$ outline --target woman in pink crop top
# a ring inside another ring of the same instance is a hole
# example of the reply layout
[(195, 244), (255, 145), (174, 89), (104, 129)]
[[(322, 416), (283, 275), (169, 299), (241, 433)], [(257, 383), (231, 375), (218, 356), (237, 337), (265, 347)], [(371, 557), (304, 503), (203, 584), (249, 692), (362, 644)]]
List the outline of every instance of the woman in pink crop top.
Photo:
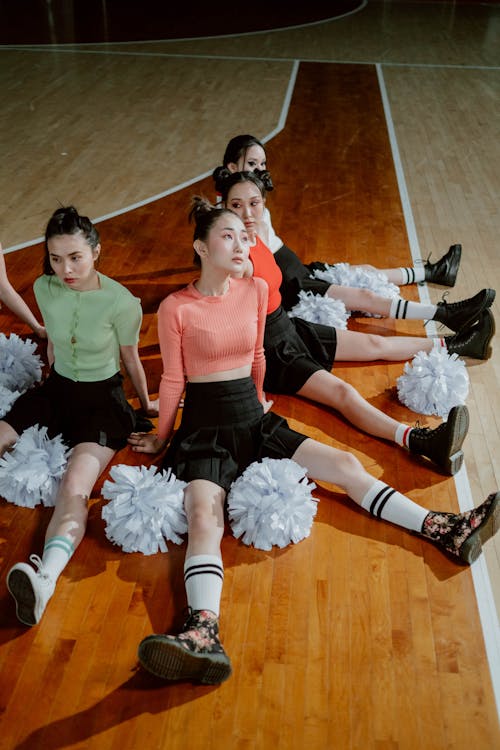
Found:
[(224, 573), (221, 551), (226, 494), (232, 483), (249, 464), (264, 457), (291, 458), (307, 469), (311, 478), (341, 486), (352, 500), (371, 514), (421, 534), (464, 563), (479, 553), (480, 541), (493, 534), (493, 520), (498, 516), (500, 493), (492, 494), (477, 510), (459, 515), (432, 512), (418, 505), (368, 474), (355, 456), (320, 443), (290, 429), (285, 419), (268, 410), (262, 390), (264, 372), (263, 341), (267, 302), (266, 284), (259, 278), (234, 279), (249, 256), (248, 236), (242, 221), (231, 211), (213, 207), (202, 199), (196, 199), (191, 213), (195, 221), (194, 241), (195, 259), (202, 268), (198, 279), (183, 290), (167, 297), (160, 305), (158, 320), (163, 369), (160, 396), (160, 426), (158, 435), (135, 433), (128, 439), (135, 451), (152, 453), (162, 450), (171, 438), (176, 408), (185, 384), (186, 394), (181, 423), (167, 450), (163, 465), (172, 468), (177, 477), (188, 483), (183, 495), (188, 523), (188, 539), (184, 569), (185, 588), (190, 615), (179, 635), (153, 634), (142, 640), (137, 653), (143, 668), (164, 679), (197, 681), (207, 684), (217, 684), (231, 676), (231, 663), (219, 640), (219, 612)]
[(24, 431), (36, 425), (46, 427), (48, 439), (59, 435), (72, 450), (55, 498), (55, 507), (46, 531), (43, 555), (30, 555), (32, 565), (23, 562), (15, 564), (7, 574), (7, 586), (15, 600), (18, 619), (26, 625), (36, 625), (55, 589), (57, 580), (83, 538), (86, 528), (89, 498), (96, 481), (116, 452), (127, 445), (127, 438), (137, 427), (137, 418), (123, 391), (120, 358), (140, 398), (143, 409), (151, 415), (157, 414), (157, 408), (149, 399), (145, 374), (138, 353), (138, 341), (142, 317), (140, 301), (118, 282), (98, 273), (96, 265), (101, 249), (97, 229), (86, 216), (82, 216), (71, 206), (58, 208), (49, 220), (45, 234), (44, 274), (35, 281), (35, 294), (47, 330), (50, 373), (43, 383), (22, 393), (0, 423), (0, 454), (13, 448)]
[[(484, 346), (484, 327), (479, 325), (476, 332), (435, 339), (423, 337), (393, 336), (380, 336), (339, 329), (306, 321), (296, 317), (291, 319), (281, 306), (268, 310), (264, 340), (266, 363), (265, 392), (296, 394), (336, 409), (356, 427), (377, 437), (392, 441), (418, 455), (427, 457), (448, 474), (456, 474), (463, 462), (462, 445), (468, 429), (467, 407), (463, 406), (452, 408), (447, 421), (434, 430), (410, 427), (395, 420), (366, 401), (354, 387), (334, 375), (331, 371), (335, 360), (347, 361), (400, 360), (407, 359), (419, 351), (430, 351), (433, 346), (445, 346), (448, 351), (472, 356), (478, 341)], [(279, 292), (280, 272), (270, 251), (259, 236), (261, 230), (266, 191), (263, 180), (255, 172), (238, 172), (222, 175), (217, 183), (225, 205), (235, 211), (243, 220), (253, 244), (250, 248), (250, 261), (245, 272), (264, 277), (270, 288), (270, 298), (274, 299)], [(487, 335), (490, 339), (494, 329), (492, 324)]]

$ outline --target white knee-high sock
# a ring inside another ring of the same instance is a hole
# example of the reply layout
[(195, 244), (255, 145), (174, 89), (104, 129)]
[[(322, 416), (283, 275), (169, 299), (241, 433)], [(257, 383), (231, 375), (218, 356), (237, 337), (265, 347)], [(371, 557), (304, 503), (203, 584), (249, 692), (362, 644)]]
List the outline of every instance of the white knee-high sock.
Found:
[(437, 309), (437, 306), (433, 304), (427, 304), (405, 300), (399, 297), (396, 297), (392, 299), (390, 308), (389, 317), (395, 319), (429, 320), (433, 319)]
[(412, 531), (421, 532), (424, 520), (429, 511), (395, 490), (380, 480), (375, 480), (373, 485), (366, 493), (361, 502), (361, 506), (373, 516), (385, 520)]
[(398, 285), (407, 285), (420, 282), (425, 280), (425, 269), (423, 265), (418, 267), (402, 267), (398, 270), (401, 272), (401, 280)]
[(75, 550), (74, 546), (68, 537), (62, 536), (54, 536), (46, 541), (44, 548), (42, 559), (43, 570), (54, 580), (57, 580), (62, 571), (66, 566), (69, 560), (72, 556)]
[(223, 563), (220, 556), (203, 554), (187, 557), (184, 564), (184, 577), (188, 606), (194, 610), (209, 610), (218, 616), (220, 609), (220, 602), (224, 577)]

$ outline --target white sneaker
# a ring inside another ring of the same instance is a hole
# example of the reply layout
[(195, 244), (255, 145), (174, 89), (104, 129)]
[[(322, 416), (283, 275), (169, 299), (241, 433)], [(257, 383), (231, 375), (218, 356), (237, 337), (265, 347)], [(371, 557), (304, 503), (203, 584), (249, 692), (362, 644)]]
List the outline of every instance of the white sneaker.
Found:
[(7, 586), (16, 602), (16, 615), (22, 623), (31, 626), (37, 624), (40, 620), (47, 604), (55, 589), (55, 582), (44, 570), (42, 561), (38, 555), (30, 555), (30, 561), (36, 566), (37, 570), (26, 563), (18, 563), (11, 568), (7, 575)]

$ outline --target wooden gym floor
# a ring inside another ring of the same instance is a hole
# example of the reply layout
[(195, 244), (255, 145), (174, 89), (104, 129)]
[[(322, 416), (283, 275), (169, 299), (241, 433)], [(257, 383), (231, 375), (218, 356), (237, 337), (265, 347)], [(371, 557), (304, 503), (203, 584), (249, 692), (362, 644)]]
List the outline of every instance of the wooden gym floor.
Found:
[[(154, 315), (161, 298), (194, 276), (187, 212), (191, 194), (214, 195), (208, 174), (220, 161), (228, 138), (246, 131), (265, 139), (276, 190), (268, 200), (278, 234), (306, 260), (372, 262), (380, 266), (408, 265), (413, 257), (440, 256), (454, 241), (463, 243), (463, 265), (449, 300), (463, 299), (486, 286), (500, 288), (498, 103), (500, 85), (499, 4), (370, 2), (352, 15), (300, 28), (213, 39), (55, 47), (3, 45), (0, 49), (0, 77), (5, 94), (2, 113), (1, 231), (9, 277), (32, 305), (31, 284), (39, 273), (42, 251), (39, 239), (49, 215), (59, 203), (72, 203), (99, 222), (103, 248), (101, 270), (121, 281), (142, 298), (144, 311), (141, 350), (153, 393), (161, 374)], [(319, 510), (310, 537), (294, 547), (267, 553), (245, 547), (227, 532), (222, 546), (226, 572), (221, 619), (222, 639), (233, 661), (234, 676), (220, 687), (164, 684), (136, 669), (136, 645), (145, 634), (179, 627), (184, 603), (182, 568), (184, 545), (151, 557), (124, 554), (106, 540), (102, 518), (101, 478), (93, 496), (87, 536), (64, 573), (40, 625), (29, 630), (18, 624), (7, 589), (0, 594), (0, 749), (93, 748), (236, 748), (419, 750), (474, 747), (485, 750), (499, 746), (500, 665), (500, 538), (489, 542), (473, 569), (459, 567), (421, 539), (367, 517), (332, 486), (318, 486)], [(441, 510), (471, 507), (500, 485), (499, 350), (495, 340), (490, 361), (469, 363), (471, 428), (465, 444), (466, 466), (455, 478), (444, 477), (398, 448), (358, 432), (331, 411), (295, 398), (274, 396), (276, 410), (309, 435), (354, 452), (370, 471), (426, 506)], [(394, 385), (404, 363), (340, 364), (335, 369), (373, 403), (404, 421), (437, 424), (440, 420), (418, 416), (398, 402)], [(16, 562), (41, 549), (48, 511), (18, 509), (2, 501), (0, 517), (0, 578)], [(423, 335), (420, 322), (358, 319), (348, 324), (357, 330)], [(28, 336), (28, 330), (4, 308), (0, 312), (0, 330)], [(407, 298), (440, 300), (442, 287), (405, 287)], [(141, 463), (144, 459), (125, 449), (114, 463)]]

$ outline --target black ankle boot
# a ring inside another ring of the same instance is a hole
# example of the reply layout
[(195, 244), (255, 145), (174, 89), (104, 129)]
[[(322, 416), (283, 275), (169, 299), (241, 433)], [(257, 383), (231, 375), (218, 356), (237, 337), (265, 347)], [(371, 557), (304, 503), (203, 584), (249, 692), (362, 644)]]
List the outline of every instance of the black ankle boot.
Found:
[(495, 290), (487, 288), (481, 291), (471, 298), (453, 303), (449, 303), (444, 300), (437, 303), (437, 310), (434, 316), (434, 320), (444, 324), (450, 329), (454, 331), (459, 331), (468, 325), (476, 321), (482, 311), (492, 305), (496, 295)]
[(448, 353), (452, 354), (456, 353), (460, 356), (483, 360), (489, 359), (491, 355), (491, 348), (490, 343), (495, 333), (495, 323), (493, 315), (490, 309), (486, 309), (481, 314), (477, 322), (454, 335), (444, 337)]
[(142, 666), (151, 673), (166, 680), (186, 680), (209, 684), (219, 684), (230, 677), (232, 670), (230, 661), (219, 640), (218, 617), (208, 610), (192, 610), (184, 625), (182, 632), (176, 636), (162, 634), (149, 636), (142, 640), (138, 649), (138, 657)]
[(428, 258), (424, 265), (425, 273), (425, 281), (441, 285), (452, 287), (455, 285), (456, 278), (460, 264), (462, 247), (459, 243), (451, 246), (446, 254), (439, 260), (435, 263), (430, 263)]
[(475, 561), (481, 552), (482, 544), (495, 534), (500, 525), (500, 492), (491, 494), (479, 507), (461, 514), (430, 512), (424, 520), (421, 534), (431, 540), (445, 552), (451, 555), (459, 561), (469, 564)]
[(410, 433), (408, 447), (411, 452), (428, 458), (444, 470), (448, 475), (453, 475), (459, 471), (463, 462), (462, 444), (467, 434), (469, 423), (469, 414), (466, 405), (460, 405), (452, 408), (449, 413), (448, 419), (435, 429), (427, 428), (413, 428)]

